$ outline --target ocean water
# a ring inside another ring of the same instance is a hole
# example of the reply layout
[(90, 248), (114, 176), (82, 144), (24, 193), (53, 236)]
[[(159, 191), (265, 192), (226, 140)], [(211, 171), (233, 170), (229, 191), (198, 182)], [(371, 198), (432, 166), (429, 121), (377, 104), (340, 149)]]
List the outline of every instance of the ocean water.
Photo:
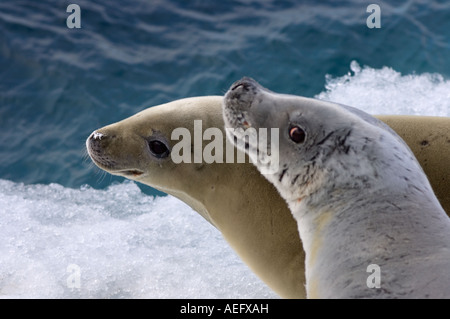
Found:
[[(84, 141), (94, 129), (120, 120), (148, 107), (184, 97), (223, 94), (233, 82), (243, 76), (251, 76), (274, 91), (320, 98), (355, 106), (373, 114), (408, 114), (450, 116), (450, 3), (446, 1), (397, 1), (395, 5), (384, 1), (238, 1), (105, 1), (31, 1), (1, 0), (0, 5), (0, 243), (0, 297), (45, 298), (278, 298), (242, 262), (223, 240), (219, 232), (183, 203), (150, 188), (102, 173), (85, 158)], [(375, 2), (381, 7), (381, 29), (371, 29), (366, 26), (367, 5)], [(81, 9), (81, 29), (67, 29), (67, 5), (77, 3)]]

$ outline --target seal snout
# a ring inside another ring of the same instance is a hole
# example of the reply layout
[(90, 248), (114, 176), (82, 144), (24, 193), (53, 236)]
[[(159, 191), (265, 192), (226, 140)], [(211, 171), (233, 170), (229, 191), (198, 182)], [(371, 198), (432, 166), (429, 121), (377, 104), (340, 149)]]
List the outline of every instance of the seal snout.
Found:
[(241, 90), (248, 91), (252, 88), (257, 86), (257, 82), (251, 78), (247, 77), (245, 77), (241, 79), (232, 84), (230, 91)]
[(93, 131), (86, 141), (86, 147), (89, 155), (94, 162), (98, 165), (105, 167), (110, 167), (116, 164), (111, 159), (105, 153), (105, 148), (109, 145), (107, 135), (98, 131)]
[(225, 96), (225, 100), (228, 106), (235, 107), (242, 110), (251, 107), (253, 101), (260, 87), (258, 83), (254, 80), (248, 77), (245, 77), (240, 80), (233, 83), (228, 91)]
[(103, 143), (105, 143), (106, 138), (107, 140), (107, 135), (98, 131), (95, 131), (91, 133), (86, 142), (86, 147), (87, 145), (88, 150), (92, 150), (98, 148)]
[[(136, 178), (144, 173), (139, 167), (135, 161), (130, 160), (129, 154), (131, 154), (130, 149), (124, 150), (123, 138), (113, 130), (102, 129), (92, 132), (86, 141), (86, 146), (88, 154), (96, 165), (100, 168), (116, 175), (120, 175), (129, 178)], [(128, 138), (128, 146), (133, 145)]]

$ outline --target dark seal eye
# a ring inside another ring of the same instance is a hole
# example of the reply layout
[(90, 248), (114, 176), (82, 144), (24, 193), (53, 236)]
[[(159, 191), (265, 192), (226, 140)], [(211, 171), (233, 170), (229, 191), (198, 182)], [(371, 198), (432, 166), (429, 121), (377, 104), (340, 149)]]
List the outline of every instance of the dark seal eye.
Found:
[(306, 135), (305, 131), (299, 127), (297, 126), (293, 126), (295, 127), (291, 127), (289, 131), (289, 135), (290, 139), (296, 143), (302, 143), (305, 141)]
[(151, 153), (156, 157), (159, 158), (164, 158), (168, 156), (170, 152), (166, 145), (162, 142), (158, 140), (153, 140), (148, 142)]

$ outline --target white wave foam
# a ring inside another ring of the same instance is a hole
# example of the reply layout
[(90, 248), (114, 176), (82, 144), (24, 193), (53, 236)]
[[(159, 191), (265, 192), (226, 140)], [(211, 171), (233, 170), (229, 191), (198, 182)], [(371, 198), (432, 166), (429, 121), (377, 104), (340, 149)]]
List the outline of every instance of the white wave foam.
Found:
[[(0, 271), (0, 297), (35, 298), (259, 298), (278, 297), (248, 269), (226, 243), (219, 232), (185, 204), (171, 196), (153, 198), (142, 193), (135, 183), (127, 182), (111, 186), (105, 190), (97, 190), (87, 187), (78, 190), (66, 188), (59, 185), (25, 185), (0, 179)], [(79, 267), (76, 273), (71, 266)]]
[(358, 108), (372, 114), (398, 114), (440, 116), (450, 116), (450, 81), (445, 79), (439, 74), (426, 73), (422, 74), (403, 75), (389, 67), (378, 69), (367, 67), (362, 67), (354, 60), (350, 66), (351, 72), (341, 77), (333, 78), (327, 74), (326, 81), (326, 90), (315, 97), (318, 98), (344, 104)]

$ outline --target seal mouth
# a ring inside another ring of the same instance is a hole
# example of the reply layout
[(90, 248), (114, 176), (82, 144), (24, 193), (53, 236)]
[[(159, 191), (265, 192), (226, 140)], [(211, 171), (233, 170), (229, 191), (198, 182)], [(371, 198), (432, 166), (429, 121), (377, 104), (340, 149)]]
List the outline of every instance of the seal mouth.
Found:
[(143, 174), (145, 172), (136, 169), (133, 169), (129, 170), (123, 170), (117, 171), (114, 173), (122, 175), (126, 177), (137, 177)]

